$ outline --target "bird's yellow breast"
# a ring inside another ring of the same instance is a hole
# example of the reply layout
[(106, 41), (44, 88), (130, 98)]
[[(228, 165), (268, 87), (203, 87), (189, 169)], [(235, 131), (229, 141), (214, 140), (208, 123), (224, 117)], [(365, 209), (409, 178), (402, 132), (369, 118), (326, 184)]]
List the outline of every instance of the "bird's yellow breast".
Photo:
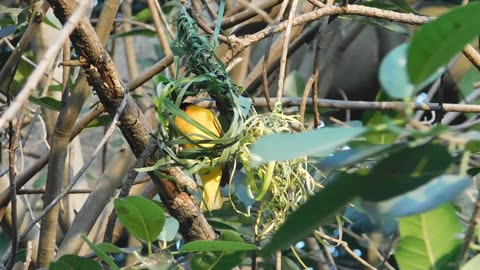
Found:
[[(220, 124), (214, 113), (209, 110), (196, 105), (191, 104), (186, 107), (185, 112), (189, 117), (197, 122), (218, 137), (220, 137), (221, 133), (221, 129)], [(180, 117), (176, 116), (175, 123), (178, 129), (186, 135), (189, 139), (193, 141), (198, 140), (202, 140), (215, 139), (214, 137), (204, 132), (195, 126), (186, 121)], [(215, 144), (200, 144), (200, 146), (205, 147), (213, 147)], [(192, 148), (196, 146), (190, 144), (186, 144), (182, 146), (185, 148)]]

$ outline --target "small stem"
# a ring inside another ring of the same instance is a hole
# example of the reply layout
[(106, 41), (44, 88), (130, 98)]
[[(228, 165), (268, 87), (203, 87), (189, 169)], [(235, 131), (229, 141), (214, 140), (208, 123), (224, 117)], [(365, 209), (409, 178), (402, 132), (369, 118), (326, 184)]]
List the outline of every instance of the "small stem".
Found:
[(281, 259), (281, 251), (277, 251), (275, 254), (275, 268), (276, 270), (280, 270), (282, 269), (281, 266), (282, 266)]
[(262, 186), (260, 192), (255, 198), (256, 201), (258, 201), (262, 199), (267, 192), (270, 186), (272, 180), (273, 174), (275, 167), (276, 162), (274, 161), (270, 161), (269, 163), (268, 161), (265, 177), (264, 176)]

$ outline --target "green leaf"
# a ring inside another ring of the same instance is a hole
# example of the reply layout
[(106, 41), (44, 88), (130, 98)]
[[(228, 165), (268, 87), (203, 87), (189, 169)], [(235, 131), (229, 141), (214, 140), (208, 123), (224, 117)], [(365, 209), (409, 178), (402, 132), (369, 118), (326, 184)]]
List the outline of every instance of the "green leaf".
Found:
[(33, 96), (29, 96), (29, 101), (33, 103), (43, 107), (49, 109), (56, 111), (60, 111), (62, 107), (62, 102), (53, 98), (49, 96), (46, 96), (38, 98)]
[(125, 253), (122, 249), (110, 243), (101, 243), (96, 245), (96, 248), (106, 253)]
[(47, 172), (45, 169), (38, 177), (33, 184), (34, 189), (35, 188), (39, 188), (44, 187), (45, 184), (47, 179)]
[(59, 30), (62, 29), (63, 26), (56, 16), (52, 13), (47, 13), (47, 14), (44, 18), (44, 22), (48, 25), (52, 26), (54, 28)]
[(377, 1), (379, 0), (365, 0), (358, 4), (362, 5), (379, 8), (380, 9), (396, 11), (406, 13), (419, 14), (419, 13), (412, 9), (406, 1), (402, 0), (379, 1)]
[(220, 0), (220, 4), (219, 4), (217, 20), (215, 26), (215, 30), (214, 32), (212, 46), (215, 47), (218, 43), (218, 38), (220, 33), (222, 20), (224, 18), (225, 6), (225, 0)]
[(137, 36), (154, 37), (156, 34), (156, 32), (149, 29), (142, 28), (140, 29), (132, 29), (131, 31), (118, 33), (118, 34), (111, 35), (110, 38), (114, 39), (128, 36)]
[(301, 268), (297, 265), (299, 264), (293, 261), (293, 260), (288, 257), (284, 256), (282, 256), (281, 259), (281, 269), (297, 270), (301, 270)]
[(320, 156), (329, 154), (334, 149), (345, 144), (350, 140), (364, 133), (367, 129), (361, 127), (341, 128), (331, 127), (333, 128), (325, 128), (294, 134), (274, 134), (265, 136), (259, 139), (252, 148), (252, 153), (253, 167), (271, 161), (280, 161), (292, 159), (300, 157), (311, 156)]
[(267, 256), (271, 255), (276, 251), (287, 247), (306, 236), (325, 222), (358, 194), (357, 190), (362, 183), (357, 175), (353, 175), (342, 173), (329, 185), (309, 199), (305, 204), (301, 206), (294, 212), (287, 217), (286, 221), (282, 224), (277, 232), (272, 236), (271, 240), (264, 248), (262, 252)]
[(319, 162), (317, 166), (320, 170), (325, 171), (330, 171), (337, 168), (349, 166), (362, 161), (367, 158), (381, 154), (401, 146), (402, 145), (369, 145), (365, 146), (362, 146), (347, 150), (338, 152), (332, 155), (327, 157)]
[(414, 190), (407, 193), (379, 203), (373, 203), (366, 201), (362, 201), (362, 209), (366, 210), (369, 214), (369, 216), (377, 219), (394, 218), (417, 214), (431, 210), (453, 199), (466, 188), (472, 184), (472, 180), (469, 176), (443, 175), (434, 179), (428, 183)]
[(137, 246), (125, 248), (120, 248), (110, 243), (101, 243), (96, 245), (96, 247), (100, 250), (106, 253), (130, 253), (134, 251), (139, 251), (141, 248), (141, 246)]
[(401, 269), (415, 270), (426, 269), (455, 269), (456, 260), (463, 241), (457, 236), (463, 231), (459, 220), (456, 215), (454, 207), (451, 203), (447, 203), (432, 211), (417, 215), (400, 219), (399, 224), (400, 234), (401, 238), (395, 250), (395, 257)]
[(252, 100), (248, 98), (241, 96), (239, 96), (238, 99), (239, 99), (240, 109), (241, 114), (244, 118), (248, 118), (249, 113), (251, 108), (253, 104), (252, 105)]
[(214, 265), (219, 261), (220, 257), (221, 256), (218, 256), (213, 253), (209, 252), (210, 253), (199, 253), (195, 254), (192, 258), (191, 264), (192, 270), (207, 270), (205, 269), (211, 270)]
[[(215, 270), (232, 269), (238, 265), (242, 262), (246, 255), (246, 251), (223, 251), (219, 260), (213, 267), (212, 269)], [(219, 238), (219, 239), (225, 241), (232, 241), (241, 243), (245, 243), (243, 239), (240, 235), (233, 231), (227, 230), (223, 230)]]
[(383, 88), (390, 97), (401, 99), (411, 97), (417, 92), (436, 79), (443, 73), (443, 69), (438, 69), (436, 73), (431, 74), (426, 78), (422, 78), (422, 81), (416, 84), (411, 83), (406, 69), (407, 65), (407, 52), (409, 47), (409, 43), (405, 43), (390, 51), (382, 61), (379, 72), (379, 80)]
[(360, 192), (363, 199), (371, 201), (379, 201), (386, 200), (412, 190), (426, 183), (436, 177), (444, 173), (453, 160), (445, 146), (438, 144), (425, 144), (411, 148), (407, 148), (397, 152), (392, 153), (386, 158), (377, 163), (368, 175), (366, 175), (364, 180), (365, 184), (361, 188)]
[(393, 3), (396, 6), (402, 11), (404, 11), (405, 13), (420, 14), (410, 7), (410, 6), (406, 1), (402, 0), (390, 0), (389, 2)]
[[(474, 83), (480, 81), (480, 74), (477, 69), (472, 67), (467, 72), (463, 74), (463, 76), (458, 85), (459, 88), (461, 93), (461, 96), (465, 97), (475, 90), (473, 86), (474, 86)], [(478, 101), (474, 103), (478, 104)]]
[[(410, 31), (404, 26), (400, 25), (397, 23), (385, 20), (367, 17), (357, 17), (353, 19), (353, 21), (361, 23), (369, 24), (383, 31), (385, 29), (394, 32), (394, 33), (407, 36), (410, 35)], [(378, 8), (394, 10), (395, 9), (393, 5), (389, 5), (386, 7), (378, 7)], [(389, 7), (393, 7), (394, 8), (387, 8)]]
[(159, 240), (169, 242), (174, 240), (179, 228), (179, 222), (174, 218), (166, 218), (165, 224), (158, 238)]
[(91, 270), (102, 270), (102, 268), (99, 263), (89, 259), (74, 255), (64, 255), (56, 261), (55, 262), (51, 262), (49, 266), (49, 270), (82, 270), (86, 269)]
[(17, 71), (14, 76), (14, 81), (17, 85), (16, 86), (18, 87), (13, 88), (14, 95), (15, 93), (16, 95), (18, 90), (19, 91), (23, 86), (27, 79), (33, 71), (35, 67), (33, 67), (24, 61), (19, 61)]
[(123, 199), (116, 199), (114, 202), (114, 206), (118, 217), (121, 222), (127, 229), (131, 233), (140, 239), (146, 242), (152, 242), (156, 240), (163, 227), (165, 220), (165, 215), (162, 208), (154, 202), (143, 197), (139, 196), (130, 196)]
[(109, 115), (102, 115), (91, 121), (87, 126), (87, 128), (90, 128), (102, 126), (107, 126), (112, 122), (113, 118)]
[[(196, 253), (192, 259), (192, 270), (200, 269), (198, 270), (209, 269), (216, 270), (231, 269), (240, 264), (246, 256), (246, 252), (252, 249), (232, 250), (221, 250), (213, 251), (211, 250), (207, 251), (203, 250), (204, 248), (203, 243), (201, 248), (203, 252)], [(218, 240), (212, 241), (203, 241), (206, 242), (214, 242), (235, 243), (248, 245), (250, 244), (246, 244), (240, 235), (233, 231), (227, 230), (223, 230)], [(250, 245), (254, 249), (258, 249), (254, 246)]]
[(410, 80), (413, 84), (418, 84), (430, 76), (441, 67), (447, 65), (450, 60), (467, 44), (473, 40), (480, 32), (480, 24), (478, 24), (478, 15), (480, 12), (480, 3), (476, 2), (455, 9), (439, 17), (433, 21), (421, 27), (419, 31), (413, 36), (408, 53), (407, 69)]
[(299, 71), (293, 71), (288, 74), (288, 75), (285, 80), (285, 91), (284, 95), (288, 97), (295, 97), (302, 96), (305, 89), (305, 80)]
[(9, 16), (13, 23), (16, 24), (18, 23), (18, 16), (22, 11), (24, 9), (18, 8), (11, 8), (4, 5), (0, 5), (0, 15), (2, 15), (1, 18), (4, 15)]
[(476, 256), (471, 259), (464, 265), (459, 269), (463, 270), (476, 270), (480, 269), (480, 254), (477, 254)]
[[(391, 144), (395, 143), (400, 135), (405, 135), (405, 130), (400, 128), (396, 125), (392, 123), (395, 117), (396, 112), (386, 112), (374, 111), (370, 111), (365, 113), (362, 117), (362, 122), (364, 122), (366, 127), (373, 129), (364, 135), (367, 141), (373, 144)], [(382, 125), (387, 127), (387, 128), (379, 130), (375, 128)]]
[(480, 168), (471, 168), (467, 170), (467, 174), (473, 177), (474, 176), (475, 176), (480, 173)]
[(4, 39), (3, 38), (8, 36), (14, 33), (17, 27), (16, 23), (11, 25), (8, 25), (5, 27), (0, 28), (0, 39)]
[(114, 270), (118, 270), (120, 269), (114, 262), (110, 256), (103, 251), (90, 241), (89, 240), (87, 237), (83, 236), (82, 237), (82, 238), (95, 253), (98, 257), (99, 257)]
[(171, 46), (171, 49), (174, 56), (183, 56), (188, 54), (188, 50), (187, 50), (184, 48), (176, 46)]
[(135, 21), (142, 22), (152, 19), (150, 8), (145, 8), (137, 13), (133, 18)]
[(60, 84), (52, 84), (48, 87), (48, 91), (55, 92), (62, 92), (63, 90), (63, 86)]
[(231, 251), (243, 251), (254, 250), (258, 249), (257, 246), (251, 244), (232, 241), (228, 241), (216, 240), (212, 241), (202, 240), (198, 240), (196, 241), (188, 242), (181, 248), (180, 252), (201, 252), (224, 251), (224, 252)]

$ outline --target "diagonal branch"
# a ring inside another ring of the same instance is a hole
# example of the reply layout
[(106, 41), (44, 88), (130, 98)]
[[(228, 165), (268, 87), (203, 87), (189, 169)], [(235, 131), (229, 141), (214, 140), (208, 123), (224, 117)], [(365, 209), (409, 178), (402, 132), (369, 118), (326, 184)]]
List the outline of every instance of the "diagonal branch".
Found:
[[(86, 63), (83, 67), (90, 85), (94, 88), (100, 100), (110, 115), (114, 115), (122, 100), (124, 92), (118, 72), (109, 54), (105, 51), (87, 18), (83, 17), (70, 37), (77, 54), (85, 59)], [(157, 187), (161, 198), (171, 215), (179, 221), (181, 233), (187, 241), (197, 239), (213, 239), (215, 234), (198, 207), (189, 195), (178, 188), (175, 182), (160, 178), (152, 172), (150, 176)], [(152, 131), (144, 115), (131, 96), (129, 96), (123, 113), (120, 117), (120, 129), (137, 158), (149, 144)], [(63, 0), (48, 0), (56, 16), (62, 23), (66, 21), (74, 8), (71, 1)], [(147, 160), (146, 165), (152, 165), (161, 157), (157, 156)], [(164, 173), (169, 175), (168, 171)]]

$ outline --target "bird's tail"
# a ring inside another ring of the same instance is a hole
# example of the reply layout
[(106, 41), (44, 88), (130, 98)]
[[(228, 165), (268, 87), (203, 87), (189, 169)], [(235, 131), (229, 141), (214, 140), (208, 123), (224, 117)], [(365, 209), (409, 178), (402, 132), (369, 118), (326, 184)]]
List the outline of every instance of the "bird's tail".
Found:
[(203, 175), (200, 171), (200, 176), (202, 180), (203, 186), (203, 191), (201, 209), (205, 211), (210, 211), (221, 208), (222, 204), (222, 198), (220, 192), (220, 184), (222, 176), (222, 167), (216, 167)]

